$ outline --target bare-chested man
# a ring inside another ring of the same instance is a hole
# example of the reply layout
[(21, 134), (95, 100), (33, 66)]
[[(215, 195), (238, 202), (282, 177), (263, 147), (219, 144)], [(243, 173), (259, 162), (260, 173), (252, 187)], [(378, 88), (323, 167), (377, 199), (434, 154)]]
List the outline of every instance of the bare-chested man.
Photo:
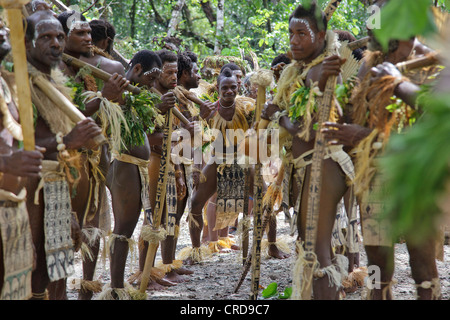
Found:
[[(354, 90), (351, 101), (351, 123), (340, 124), (336, 123), (325, 123), (323, 129), (326, 138), (332, 144), (336, 143), (355, 148), (360, 153), (367, 149), (362, 146), (370, 144), (366, 143), (374, 138), (371, 153), (375, 160), (383, 156), (383, 148), (375, 148), (376, 143), (383, 145), (387, 144), (389, 140), (384, 134), (409, 126), (409, 120), (405, 123), (401, 119), (387, 123), (383, 123), (390, 114), (383, 115), (381, 111), (386, 109), (387, 102), (394, 95), (403, 102), (392, 112), (392, 117), (403, 110), (417, 109), (416, 103), (417, 93), (421, 88), (412, 80), (408, 82), (395, 67), (395, 64), (410, 59), (414, 54), (419, 55), (429, 53), (430, 49), (423, 45), (414, 37), (408, 40), (399, 40), (391, 39), (387, 50), (383, 49), (370, 31), (371, 41), (358, 75), (359, 83)], [(356, 175), (368, 178), (358, 179), (355, 185), (360, 190), (357, 194), (361, 205), (361, 220), (363, 240), (368, 259), (368, 264), (379, 268), (379, 276), (370, 293), (368, 298), (376, 300), (385, 299), (392, 299), (391, 287), (394, 270), (394, 247), (391, 239), (388, 234), (388, 220), (380, 219), (384, 206), (375, 195), (383, 188), (380, 184), (383, 168), (379, 168), (373, 160), (368, 160), (364, 164), (357, 152), (355, 163), (356, 167), (364, 168), (367, 163), (366, 171)], [(436, 248), (435, 239), (431, 238), (421, 244), (409, 243), (406, 237), (409, 253), (412, 276), (416, 284), (418, 299), (440, 299), (440, 284), (435, 259), (435, 252)], [(384, 82), (384, 93), (380, 96), (381, 90), (371, 89)], [(383, 5), (384, 1), (377, 1), (377, 5)]]
[[(298, 80), (302, 87), (319, 92), (324, 92), (327, 81), (330, 76), (339, 76), (341, 63), (345, 62), (334, 54), (336, 41), (332, 31), (327, 30), (327, 21), (320, 9), (313, 4), (309, 9), (298, 6), (289, 19), (290, 48), (295, 62), (285, 68), (279, 80), (277, 92), (272, 103), (268, 104), (263, 113), (263, 118), (277, 122), (290, 134), (284, 145), (287, 151), (287, 160), (293, 168), (294, 177), (303, 184), (295, 184), (291, 194), (294, 203), (300, 199), (299, 215), (297, 221), (298, 237), (304, 242), (306, 234), (306, 217), (311, 170), (310, 162), (315, 142), (315, 133), (313, 125), (317, 115), (314, 111), (310, 111), (311, 121), (305, 116), (294, 119), (289, 118), (290, 96), (297, 88), (294, 83)], [(323, 160), (320, 208), (317, 229), (317, 235), (314, 252), (320, 267), (325, 275), (328, 271), (340, 274), (342, 267), (335, 264), (335, 258), (331, 248), (331, 235), (337, 209), (337, 205), (347, 190), (346, 177), (343, 164), (334, 160), (334, 156)], [(321, 277), (317, 272), (313, 281), (313, 291), (315, 299), (337, 299), (340, 286), (340, 278), (334, 281), (327, 275)], [(348, 155), (342, 149), (334, 151), (328, 151), (334, 153), (348, 160)], [(295, 278), (301, 277), (301, 274), (293, 274)], [(302, 189), (296, 187), (296, 185), (303, 185)]]
[[(101, 130), (92, 119), (88, 118), (76, 124), (71, 121), (36, 84), (35, 79), (40, 78), (54, 86), (70, 100), (70, 97), (65, 86), (65, 79), (59, 71), (58, 67), (60, 63), (65, 44), (65, 33), (60, 23), (50, 11), (39, 11), (27, 18), (27, 27), (25, 40), (31, 81), (32, 99), (37, 112), (35, 135), (36, 144), (45, 148), (42, 176), (41, 180), (37, 179), (29, 179), (27, 186), (27, 191), (30, 195), (27, 200), (27, 204), (33, 233), (33, 241), (36, 247), (37, 261), (36, 269), (33, 273), (33, 297), (37, 299), (44, 299), (46, 290), (50, 282), (67, 278), (73, 271), (73, 249), (71, 234), (71, 220), (76, 221), (77, 217), (72, 217), (72, 206), (71, 191), (79, 176), (79, 167), (76, 161), (78, 157), (77, 150), (81, 148), (91, 149), (96, 147), (92, 139), (101, 134)], [(72, 232), (72, 236), (79, 235), (76, 239), (75, 248), (80, 248), (80, 234)], [(60, 235), (51, 239), (51, 233)], [(52, 226), (60, 226), (55, 230), (50, 230)], [(75, 227), (80, 225), (75, 221)]]
[[(78, 187), (75, 205), (80, 204), (76, 211), (80, 213), (79, 219), (83, 224), (83, 239), (88, 245), (90, 254), (84, 254), (83, 265), (83, 279), (80, 292), (79, 299), (91, 299), (93, 291), (86, 288), (94, 288), (99, 286), (92, 283), (98, 255), (101, 231), (99, 229), (100, 214), (107, 214), (100, 211), (106, 195), (105, 179), (110, 163), (110, 146), (106, 144), (93, 152), (85, 150), (82, 155), (85, 168), (83, 175), (83, 182)], [(60, 66), (66, 76), (71, 77), (73, 82), (82, 82), (85, 92), (101, 93), (102, 99), (92, 99), (84, 104), (85, 108), (82, 112), (87, 116), (91, 116), (96, 119), (96, 123), (102, 127), (105, 134), (107, 124), (103, 123), (99, 115), (101, 108), (101, 101), (120, 102), (124, 87), (128, 84), (123, 67), (120, 63), (102, 57), (100, 68), (112, 75), (110, 79), (104, 83), (95, 79), (91, 75), (79, 74), (79, 70), (64, 63)], [(93, 47), (90, 26), (85, 17), (76, 11), (67, 11), (57, 16), (66, 34), (66, 44), (64, 52), (69, 55), (79, 59), (90, 56)], [(120, 106), (108, 103), (102, 106), (109, 106), (121, 113)]]
[[(107, 176), (108, 187), (111, 191), (115, 224), (111, 239), (110, 253), (111, 275), (111, 283), (110, 288), (105, 288), (102, 294), (103, 299), (112, 298), (117, 299), (130, 297), (129, 287), (124, 282), (125, 266), (130, 240), (143, 208), (145, 215), (151, 214), (151, 209), (149, 194), (148, 167), (150, 155), (150, 146), (146, 133), (153, 124), (154, 119), (142, 117), (137, 121), (140, 121), (143, 129), (138, 136), (142, 137), (142, 141), (136, 141), (127, 145), (125, 150), (114, 151), (114, 158)], [(136, 54), (130, 62), (130, 66), (126, 74), (127, 79), (134, 85), (139, 85), (144, 91), (153, 88), (161, 72), (162, 64), (158, 55), (152, 51), (142, 50)], [(156, 108), (164, 115), (173, 105), (163, 97), (161, 101), (153, 93), (153, 96), (146, 96), (147, 106), (156, 112)], [(126, 117), (133, 119), (132, 113), (143, 112), (140, 110), (132, 110), (134, 106), (131, 102), (124, 106), (125, 110)], [(136, 136), (136, 131), (129, 135)]]

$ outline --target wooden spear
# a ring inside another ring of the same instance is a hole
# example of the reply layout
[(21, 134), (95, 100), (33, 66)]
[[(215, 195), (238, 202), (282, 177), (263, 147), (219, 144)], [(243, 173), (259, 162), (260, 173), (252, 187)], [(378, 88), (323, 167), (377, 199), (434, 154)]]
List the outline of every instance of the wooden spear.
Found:
[(1, 0), (0, 3), (3, 8), (6, 9), (7, 17), (10, 30), (10, 40), (12, 47), (12, 51), (14, 67), (15, 80), (17, 84), (17, 88), (19, 116), (23, 134), (23, 141), (24, 149), (28, 151), (35, 150), (35, 139), (34, 130), (33, 111), (30, 88), (25, 45), (24, 41), (25, 37), (23, 26), (23, 18), (22, 14), (23, 6), (30, 1), (26, 0)]

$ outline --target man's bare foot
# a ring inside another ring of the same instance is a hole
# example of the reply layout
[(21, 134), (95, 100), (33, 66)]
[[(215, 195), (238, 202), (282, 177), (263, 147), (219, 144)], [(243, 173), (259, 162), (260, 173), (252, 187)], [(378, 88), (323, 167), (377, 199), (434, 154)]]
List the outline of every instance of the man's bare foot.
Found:
[(290, 255), (284, 252), (280, 251), (276, 245), (277, 244), (270, 244), (269, 247), (268, 252), (269, 256), (270, 256), (274, 258), (281, 259), (285, 259), (289, 257), (290, 257)]
[(173, 283), (181, 283), (189, 281), (189, 280), (184, 278), (183, 276), (178, 274), (175, 270), (171, 270), (173, 271), (168, 272), (165, 277), (164, 279)]
[(148, 290), (152, 290), (157, 291), (165, 290), (167, 287), (157, 283), (157, 282), (152, 280), (148, 283), (147, 288)]
[(163, 279), (156, 279), (155, 281), (159, 284), (163, 286), (169, 287), (171, 286), (175, 286), (176, 284), (176, 283), (169, 280), (165, 278), (161, 278)]
[(182, 267), (172, 270), (175, 271), (177, 274), (182, 275), (190, 275), (194, 273), (195, 272)]
[(196, 262), (190, 257), (186, 258), (184, 261), (183, 259), (183, 264), (189, 266), (191, 266), (195, 264)]

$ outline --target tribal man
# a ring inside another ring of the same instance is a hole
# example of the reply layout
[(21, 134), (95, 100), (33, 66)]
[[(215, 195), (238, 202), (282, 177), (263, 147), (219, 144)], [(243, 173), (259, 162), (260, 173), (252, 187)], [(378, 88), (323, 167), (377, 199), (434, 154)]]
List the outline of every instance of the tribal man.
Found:
[[(169, 50), (164, 49), (157, 52), (162, 64), (161, 74), (155, 82), (154, 89), (161, 95), (161, 99), (169, 106), (174, 107), (176, 99), (172, 90), (176, 88), (177, 84), (177, 55)], [(166, 187), (167, 194), (162, 201), (161, 205), (164, 209), (162, 215), (161, 221), (166, 224), (168, 235), (174, 235), (175, 229), (177, 195), (185, 194), (185, 186), (181, 176), (175, 177), (175, 171), (180, 169), (178, 165), (174, 170), (173, 166), (166, 177), (167, 182)], [(157, 125), (154, 132), (147, 134), (151, 150), (148, 167), (150, 204), (154, 215), (155, 214), (158, 181), (158, 175), (160, 170), (163, 140), (164, 139), (163, 126)], [(132, 282), (136, 279), (140, 282), (140, 275), (144, 269), (148, 246), (148, 242), (152, 239), (148, 239), (145, 231), (150, 224), (146, 215), (139, 241), (139, 272), (128, 281)], [(166, 279), (161, 279), (153, 278), (149, 284), (149, 288), (156, 289), (166, 286), (171, 286), (176, 284)], [(177, 141), (179, 137), (174, 131), (169, 141)], [(173, 165), (168, 158), (166, 163), (172, 167)], [(167, 254), (172, 255), (172, 250), (168, 250)], [(164, 245), (162, 240), (161, 249), (163, 251)], [(168, 113), (164, 118), (168, 120)]]
[(91, 51), (88, 57), (82, 55), (80, 59), (87, 62), (92, 65), (106, 71), (110, 74), (117, 73), (123, 75), (123, 65), (119, 62), (114, 60), (111, 54), (114, 42), (115, 34), (115, 29), (111, 24), (103, 20), (93, 20), (88, 23), (91, 29), (92, 46)]
[[(173, 282), (178, 283), (184, 281), (183, 274), (191, 274), (192, 272), (182, 267), (182, 260), (175, 260), (175, 252), (179, 229), (180, 222), (186, 207), (192, 207), (190, 202), (192, 195), (193, 189), (199, 182), (202, 163), (194, 163), (193, 148), (189, 156), (183, 153), (184, 147), (189, 147), (193, 144), (186, 145), (186, 141), (174, 142), (172, 157), (179, 163), (178, 170), (174, 173), (177, 179), (180, 175), (183, 180), (186, 187), (186, 192), (177, 199), (175, 227), (174, 235), (169, 234), (161, 244), (162, 263), (162, 267), (166, 272), (166, 279)], [(197, 57), (193, 52), (188, 52), (179, 53), (177, 61), (178, 66), (177, 79), (178, 84), (174, 91), (175, 95), (178, 100), (176, 106), (185, 117), (190, 121), (198, 121), (206, 117), (211, 111), (213, 107), (211, 102), (204, 102), (200, 105), (196, 105), (192, 100), (196, 101), (201, 100), (196, 97), (196, 94), (189, 90), (198, 88), (201, 77), (198, 72)], [(178, 119), (174, 119), (174, 125), (175, 131), (184, 128)], [(182, 147), (180, 151), (178, 147)]]
[[(81, 246), (79, 230), (81, 221), (76, 217), (72, 215), (72, 192), (80, 181), (80, 156), (78, 152), (80, 148), (92, 149), (96, 147), (92, 140), (101, 134), (101, 130), (92, 119), (88, 118), (76, 124), (72, 122), (68, 116), (58, 108), (49, 97), (49, 93), (42, 90), (37, 84), (39, 80), (54, 87), (70, 100), (71, 89), (66, 86), (67, 79), (63, 76), (58, 68), (65, 45), (65, 33), (60, 23), (50, 11), (38, 11), (27, 19), (26, 39), (25, 40), (31, 85), (32, 99), (37, 116), (35, 122), (35, 143), (45, 148), (44, 158), (41, 179), (29, 179), (27, 186), (28, 197), (27, 204), (37, 256), (37, 264), (32, 276), (33, 298), (42, 299), (46, 297), (46, 290), (50, 282), (56, 281), (67, 278), (74, 270), (73, 261), (74, 250)], [(79, 228), (71, 232), (71, 224)], [(75, 205), (74, 201), (74, 211), (80, 214)], [(73, 245), (72, 236), (76, 241)]]
[[(273, 121), (288, 132), (287, 139), (279, 142), (287, 152), (284, 161), (294, 176), (291, 193), (292, 201), (298, 208), (298, 217), (294, 217), (293, 223), (297, 225), (299, 240), (304, 241), (308, 231), (306, 228), (310, 178), (311, 178), (311, 157), (314, 151), (315, 137), (314, 123), (318, 115), (314, 110), (321, 104), (321, 96), (325, 89), (329, 76), (339, 76), (341, 66), (345, 61), (335, 54), (337, 43), (335, 34), (327, 28), (327, 19), (317, 6), (313, 3), (308, 10), (299, 5), (289, 19), (290, 47), (294, 61), (284, 69), (279, 80), (276, 94), (272, 103), (268, 103), (263, 112), (262, 118)], [(345, 257), (334, 255), (331, 249), (331, 236), (338, 204), (347, 190), (346, 175), (350, 178), (353, 173), (353, 166), (348, 155), (339, 147), (326, 149), (326, 155), (323, 161), (320, 204), (318, 215), (317, 230), (314, 253), (318, 266), (314, 271), (312, 286), (314, 298), (320, 300), (337, 299), (343, 275), (347, 267), (342, 265)], [(300, 242), (297, 248), (300, 253), (294, 271), (294, 297), (299, 298), (301, 291), (310, 279), (304, 279), (299, 269), (303, 268), (304, 254), (303, 247)], [(306, 105), (295, 106), (299, 112), (292, 113), (290, 108), (292, 95), (300, 90), (309, 96), (306, 100)]]
[[(0, 179), (0, 300), (19, 300), (28, 299), (32, 297), (31, 280), (32, 270), (34, 266), (34, 251), (31, 230), (25, 201), (27, 196), (25, 185), (27, 177), (37, 179), (41, 170), (43, 155), (40, 151), (27, 151), (19, 149), (18, 142), (23, 140), (21, 127), (18, 122), (18, 110), (15, 102), (14, 81), (14, 76), (2, 68), (0, 78)], [(9, 32), (2, 21), (0, 21), (0, 63), (11, 50), (8, 36)]]
[[(104, 83), (93, 78), (86, 69), (79, 70), (65, 63), (61, 63), (61, 68), (66, 76), (70, 77), (72, 85), (77, 89), (76, 100), (85, 115), (93, 117), (98, 125), (102, 127), (105, 136), (110, 133), (110, 145), (106, 144), (93, 151), (85, 150), (82, 154), (83, 164), (85, 168), (83, 175), (88, 174), (87, 186), (82, 184), (77, 192), (78, 203), (82, 206), (77, 212), (84, 210), (83, 216), (79, 217), (83, 225), (83, 239), (87, 246), (87, 250), (83, 245), (83, 278), (81, 285), (79, 299), (91, 299), (93, 291), (99, 291), (99, 285), (96, 281), (92, 281), (94, 276), (100, 243), (100, 237), (110, 231), (107, 226), (99, 230), (100, 222), (109, 212), (105, 211), (106, 195), (105, 179), (110, 163), (110, 149), (118, 149), (120, 144), (120, 123), (123, 119), (122, 111), (118, 103), (122, 102), (121, 96), (124, 91), (123, 88), (128, 84), (123, 66), (119, 63), (102, 57), (101, 63), (98, 67), (112, 75), (110, 79)], [(74, 58), (89, 57), (93, 49), (91, 33), (91, 28), (85, 17), (76, 11), (67, 11), (58, 15), (58, 19), (61, 23), (66, 34), (66, 44), (64, 52)]]
[[(356, 177), (355, 182), (355, 192), (360, 202), (363, 237), (363, 241), (368, 259), (368, 265), (378, 266), (380, 271), (379, 281), (373, 283), (367, 299), (392, 299), (391, 287), (394, 268), (394, 249), (392, 241), (388, 234), (388, 221), (379, 218), (383, 210), (383, 206), (376, 196), (381, 190), (382, 168), (377, 168), (375, 161), (383, 156), (384, 146), (388, 143), (390, 134), (410, 125), (418, 113), (416, 100), (417, 92), (421, 89), (413, 72), (409, 80), (395, 68), (395, 64), (411, 59), (417, 54), (430, 51), (414, 37), (409, 40), (390, 40), (388, 49), (384, 50), (370, 32), (371, 40), (358, 76), (359, 80), (358, 84), (353, 90), (350, 102), (352, 123), (346, 124), (328, 123), (324, 124), (323, 132), (331, 144), (338, 143), (354, 148), (356, 153), (355, 158)], [(435, 260), (436, 256), (436, 239), (430, 239), (419, 245), (410, 243), (406, 240), (408, 247), (412, 276), (415, 282), (419, 299), (440, 299), (440, 284)], [(392, 99), (393, 95), (402, 100), (392, 105)], [(405, 120), (400, 114), (408, 114)], [(377, 1), (380, 5), (384, 1)], [(390, 104), (391, 111), (387, 110)]]
[(124, 107), (124, 114), (132, 133), (124, 131), (123, 136), (125, 144), (124, 150), (113, 150), (113, 161), (107, 175), (107, 183), (111, 192), (114, 216), (114, 229), (109, 242), (111, 273), (111, 287), (106, 286), (99, 298), (104, 299), (127, 299), (133, 296), (133, 291), (130, 291), (129, 284), (124, 282), (125, 265), (128, 253), (128, 248), (134, 243), (131, 239), (142, 209), (146, 216), (151, 214), (152, 209), (150, 204), (149, 191), (149, 179), (148, 169), (150, 154), (150, 147), (146, 132), (151, 133), (156, 123), (162, 125), (160, 112), (164, 114), (173, 106), (164, 100), (160, 102), (159, 96), (148, 91), (156, 82), (161, 72), (162, 64), (158, 55), (152, 51), (142, 50), (133, 57), (126, 75), (127, 79), (133, 84), (141, 86), (141, 94), (134, 96), (128, 95)]
[(217, 136), (214, 141), (214, 149), (211, 158), (201, 172), (203, 177), (193, 195), (190, 216), (190, 231), (192, 246), (179, 254), (184, 258), (186, 264), (192, 264), (200, 262), (211, 252), (209, 248), (205, 250), (201, 246), (201, 233), (203, 226), (203, 218), (202, 213), (204, 205), (217, 191), (217, 199), (216, 218), (214, 224), (217, 230), (222, 229), (234, 224), (239, 213), (243, 211), (244, 172), (237, 161), (237, 148), (245, 133), (251, 126), (252, 121), (250, 109), (245, 103), (237, 103), (238, 83), (230, 68), (225, 68), (217, 79), (217, 84), (219, 99), (215, 104), (215, 111), (206, 119), (210, 128), (216, 131)]

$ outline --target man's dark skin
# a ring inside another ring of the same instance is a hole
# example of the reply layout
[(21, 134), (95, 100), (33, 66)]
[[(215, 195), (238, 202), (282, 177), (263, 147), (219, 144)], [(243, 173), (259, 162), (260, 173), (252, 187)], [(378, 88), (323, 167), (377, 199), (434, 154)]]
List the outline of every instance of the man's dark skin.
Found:
[[(176, 61), (174, 62), (163, 62), (162, 71), (158, 78), (154, 83), (154, 88), (162, 95), (161, 98), (166, 111), (175, 106), (176, 100), (174, 93), (172, 91), (177, 85), (177, 78), (178, 66)], [(163, 132), (155, 132), (148, 135), (148, 141), (156, 150), (160, 154), (162, 153), (161, 146), (163, 142)], [(164, 288), (161, 286), (172, 286), (176, 283), (164, 278), (156, 282), (154, 281), (150, 281), (148, 287), (152, 289), (159, 289)], [(144, 241), (144, 245), (139, 250), (139, 267), (141, 271), (143, 271), (148, 248), (148, 243)], [(177, 179), (177, 193), (186, 193), (186, 186), (181, 178)], [(154, 196), (156, 188), (156, 185), (150, 181), (150, 200), (153, 208), (155, 205), (155, 201)], [(193, 134), (194, 124), (192, 123), (185, 128)], [(172, 253), (172, 248), (170, 249), (170, 253), (164, 249), (165, 241), (161, 242), (161, 250), (165, 250), (170, 256)], [(149, 167), (149, 171), (154, 169), (150, 163)], [(179, 165), (175, 165), (175, 170), (179, 169)], [(152, 161), (157, 161), (154, 157)], [(163, 212), (163, 218), (165, 215)], [(162, 221), (164, 224), (164, 219)]]
[[(87, 22), (86, 22), (72, 29), (66, 36), (66, 45), (63, 52), (78, 59), (88, 56), (91, 52), (92, 46), (91, 28)], [(101, 91), (104, 98), (114, 102), (122, 102), (122, 94), (125, 88), (129, 83), (126, 79), (123, 67), (119, 68), (114, 64), (105, 64), (100, 68), (112, 75), (109, 80), (105, 82)], [(78, 186), (74, 206), (77, 212), (84, 213), (89, 197), (89, 184), (90, 168), (86, 156), (83, 154), (83, 159), (86, 170), (83, 170), (82, 177), (82, 181)], [(85, 259), (83, 262), (83, 279), (92, 281), (94, 276), (100, 243), (100, 239), (97, 239), (94, 245), (89, 246), (92, 253), (93, 259)], [(99, 214), (100, 206), (103, 197), (106, 197), (104, 181), (100, 181), (99, 198), (97, 208), (92, 220), (87, 222), (86, 227), (98, 227), (100, 218)], [(110, 152), (107, 145), (101, 146), (101, 154), (99, 167), (105, 177), (110, 167)], [(85, 105), (86, 109), (80, 111), (87, 116), (92, 116), (97, 112), (101, 101), (97, 99)], [(75, 77), (79, 71), (61, 61), (60, 68), (66, 76)], [(83, 300), (88, 300), (92, 298), (92, 292), (81, 290), (78, 299)], [(56, 296), (61, 296), (64, 285), (58, 285), (58, 290), (61, 293), (55, 293)], [(89, 214), (96, 208), (91, 204), (89, 210)], [(79, 221), (83, 221), (83, 217), (79, 217)], [(77, 81), (82, 81), (82, 79), (74, 79)]]
[[(197, 63), (193, 63), (191, 70), (183, 70), (180, 77), (178, 77), (178, 85), (183, 87), (187, 90), (198, 88), (201, 77), (199, 73), (199, 69)], [(170, 263), (175, 259), (176, 239), (174, 236), (167, 236), (165, 240), (161, 244), (161, 249), (162, 259), (164, 264)], [(178, 283), (186, 281), (183, 277), (183, 275), (194, 273), (181, 267), (175, 270), (172, 270), (166, 274), (166, 279), (174, 283)], [(185, 188), (184, 197), (177, 199), (177, 214), (175, 223), (178, 227), (186, 207), (188, 197), (187, 188)], [(205, 102), (200, 108), (202, 116), (205, 116), (205, 111), (208, 115), (213, 106), (212, 102)], [(177, 167), (182, 171), (181, 179), (182, 177), (185, 187), (187, 184), (185, 177), (184, 164)], [(197, 185), (199, 180), (199, 173), (194, 170), (193, 175), (194, 185)], [(183, 113), (189, 120), (193, 120), (189, 111)], [(201, 165), (196, 167), (200, 169)], [(197, 166), (194, 163), (193, 166)]]
[[(112, 75), (116, 73), (124, 76), (124, 70), (123, 66), (120, 62), (113, 60), (107, 58), (99, 54), (95, 54), (91, 52), (87, 55), (81, 55), (80, 59), (107, 72)], [(98, 41), (92, 44), (106, 52), (110, 48), (112, 48), (114, 39), (108, 39), (105, 34), (105, 38)]]
[[(58, 67), (61, 62), (62, 53), (65, 45), (65, 34), (58, 20), (48, 11), (39, 11), (28, 18), (28, 25), (35, 26), (39, 21), (44, 20), (35, 31), (36, 38), (25, 40), (28, 62), (44, 74), (50, 76), (51, 69)], [(32, 226), (33, 240), (36, 249), (37, 257), (37, 263), (32, 278), (33, 293), (41, 293), (45, 291), (49, 284), (49, 280), (46, 267), (43, 226), (44, 204), (43, 196), (41, 192), (39, 205), (35, 205), (32, 197), (28, 197), (27, 203), (30, 219), (30, 225)], [(77, 150), (81, 148), (85, 148), (89, 149), (94, 147), (92, 139), (101, 133), (101, 130), (92, 119), (88, 118), (78, 123), (77, 123), (70, 133), (63, 137), (63, 141), (67, 149), (72, 149)], [(50, 129), (44, 120), (39, 116), (36, 121), (35, 136), (36, 144), (45, 147), (44, 160), (57, 160), (57, 144), (55, 134)], [(38, 178), (29, 178), (27, 186), (28, 194), (34, 194), (39, 182)], [(80, 239), (76, 237), (76, 249), (80, 244)]]
[[(413, 279), (419, 284), (432, 279), (438, 277), (435, 261), (435, 245), (434, 241), (428, 241), (419, 246), (408, 245)], [(377, 66), (369, 70), (363, 62), (358, 77), (362, 80), (366, 74), (370, 72), (371, 76), (371, 83), (375, 82), (385, 76), (390, 76), (401, 77), (401, 73), (395, 68), (395, 64), (406, 60), (418, 43), (416, 39), (412, 39), (408, 41), (399, 41), (397, 49), (386, 54), (384, 63)], [(371, 129), (351, 123), (324, 123), (322, 131), (329, 144), (342, 144), (349, 148), (354, 148), (361, 141), (371, 133)], [(373, 290), (373, 300), (383, 299), (383, 290), (392, 279), (394, 268), (394, 247), (380, 246), (365, 246), (369, 265), (376, 265), (380, 267), (381, 273), (381, 288)], [(406, 81), (401, 81), (395, 89), (394, 94), (410, 106), (415, 108), (415, 101), (420, 88), (413, 83)], [(431, 289), (426, 289), (418, 287), (417, 291), (419, 298), (426, 300), (431, 299)], [(423, 50), (424, 46), (421, 44), (419, 50)], [(387, 299), (393, 299), (388, 293)], [(358, 106), (352, 106), (352, 108), (358, 108)]]
[[(193, 248), (200, 248), (201, 244), (201, 233), (203, 226), (203, 220), (202, 211), (205, 204), (215, 195), (217, 188), (217, 172), (218, 164), (214, 162), (206, 164), (201, 173), (206, 177), (204, 182), (198, 183), (197, 188), (193, 191), (191, 214), (195, 222), (189, 224), (189, 229)], [(239, 86), (236, 76), (224, 77), (222, 79), (218, 79), (218, 84), (217, 88), (219, 95), (219, 100), (222, 107), (218, 108), (218, 102), (214, 104), (214, 105), (221, 117), (228, 121), (232, 121), (235, 111), (235, 100), (238, 93)], [(183, 262), (189, 266), (195, 263), (190, 256)], [(215, 210), (211, 210), (209, 214), (214, 215), (211, 220), (215, 222)], [(226, 154), (225, 143), (223, 143), (224, 149), (220, 151)], [(249, 190), (253, 190), (253, 185), (251, 182)]]
[[(331, 236), (336, 214), (336, 206), (348, 189), (341, 169), (337, 163), (330, 159), (323, 160), (321, 202), (315, 252), (321, 267), (332, 265), (330, 250)], [(290, 47), (294, 60), (310, 63), (323, 52), (325, 45), (325, 38), (326, 32), (313, 28), (316, 40), (313, 42), (307, 25), (294, 19), (289, 23)], [(309, 86), (311, 82), (318, 82), (319, 90), (324, 92), (327, 80), (331, 76), (339, 76), (341, 66), (345, 61), (335, 54), (328, 57), (321, 63), (311, 68), (306, 78), (305, 85)], [(305, 141), (296, 136), (302, 130), (298, 123), (292, 123), (287, 115), (280, 118), (279, 124), (293, 136), (292, 149), (293, 158), (297, 158), (304, 153), (314, 148), (315, 138), (314, 130), (311, 130), (310, 141)], [(313, 280), (313, 290), (315, 299), (337, 299), (338, 292), (334, 286), (330, 288), (328, 276)], [(301, 196), (294, 183), (292, 195), (294, 198), (292, 203), (296, 203), (295, 199), (299, 196), (306, 200), (301, 202), (298, 230), (300, 238), (305, 240), (305, 232), (308, 192), (308, 188), (304, 187)], [(269, 103), (265, 108), (262, 117), (268, 120), (272, 114), (279, 110), (277, 105)], [(310, 166), (306, 167), (305, 187), (310, 184)], [(311, 26), (315, 24), (310, 21)]]
[[(41, 170), (44, 149), (37, 147), (35, 151), (28, 151), (18, 148), (17, 142), (8, 130), (3, 126), (3, 119), (4, 115), (0, 112), (0, 172), (4, 174), (0, 179), (0, 189), (14, 193), (16, 196), (24, 188), (28, 177), (34, 178), (38, 178)], [(12, 49), (9, 41), (9, 31), (0, 21), (0, 64)], [(0, 292), (2, 291), (4, 279), (4, 268), (3, 253), (2, 238), (0, 235)], [(15, 120), (19, 123), (19, 114), (13, 98), (7, 107)]]
[[(107, 185), (111, 192), (115, 224), (113, 234), (122, 235), (128, 238), (132, 236), (140, 215), (142, 207), (140, 174), (136, 165), (123, 162), (117, 160), (113, 160), (107, 178)], [(123, 288), (124, 273), (128, 250), (128, 243), (124, 241), (116, 240), (114, 246), (114, 250), (111, 254), (110, 265), (111, 263), (111, 288)], [(151, 73), (145, 73), (140, 63), (136, 63), (126, 74), (126, 77), (130, 83), (144, 87), (148, 89), (152, 88), (159, 77), (160, 71), (158, 70)], [(150, 156), (150, 147), (147, 136), (145, 135), (145, 143), (141, 146), (130, 147), (122, 153), (145, 160), (148, 160)], [(168, 112), (166, 107), (163, 111)]]

